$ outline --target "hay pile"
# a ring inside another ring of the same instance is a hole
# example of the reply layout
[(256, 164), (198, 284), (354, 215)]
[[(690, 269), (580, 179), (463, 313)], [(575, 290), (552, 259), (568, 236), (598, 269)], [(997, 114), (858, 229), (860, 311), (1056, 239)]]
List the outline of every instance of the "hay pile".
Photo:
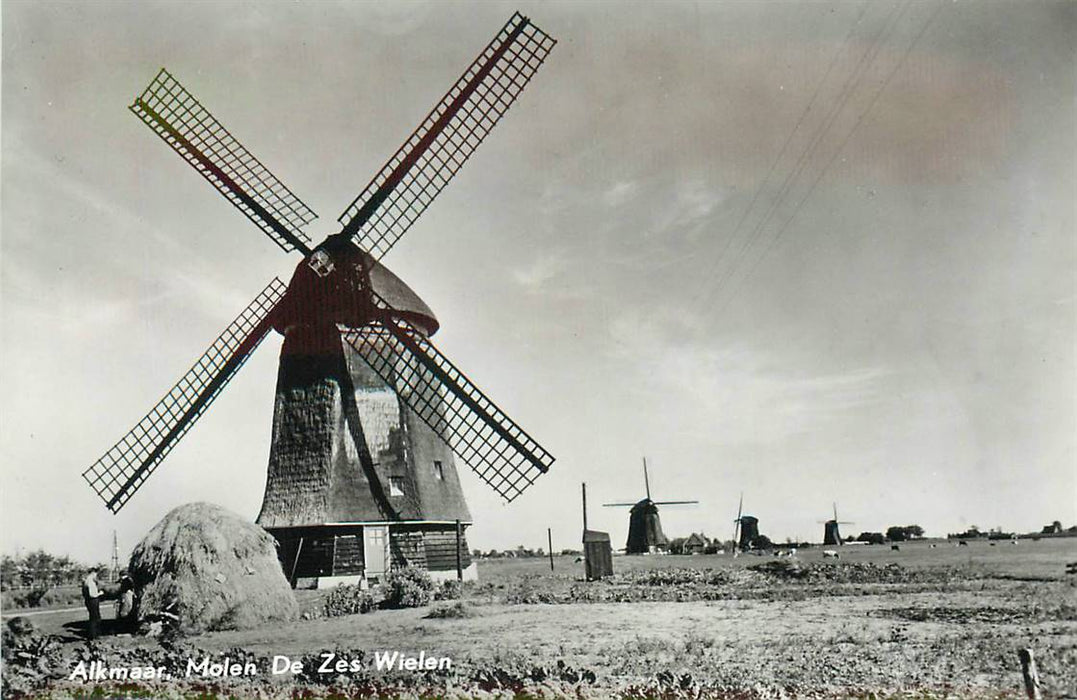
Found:
[(165, 516), (146, 536), (132, 552), (129, 570), (134, 581), (139, 615), (144, 618), (155, 613), (169, 612), (179, 616), (178, 629), (186, 634), (212, 630), (249, 628), (268, 621), (290, 620), (296, 617), (298, 610), (294, 595), (278, 563), (274, 539), (263, 530), (220, 507), (205, 503), (194, 503), (178, 507)]

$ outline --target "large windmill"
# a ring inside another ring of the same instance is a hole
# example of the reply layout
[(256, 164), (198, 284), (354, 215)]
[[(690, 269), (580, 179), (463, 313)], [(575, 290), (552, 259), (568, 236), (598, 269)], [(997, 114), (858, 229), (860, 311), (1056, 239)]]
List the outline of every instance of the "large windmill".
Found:
[(836, 506), (836, 502), (833, 503), (833, 518), (826, 521), (819, 521), (820, 524), (824, 524), (824, 532), (823, 545), (843, 545), (844, 543), (839, 530), (839, 524), (853, 524), (853, 521), (839, 521)]
[(272, 328), (283, 335), (267, 482), (258, 522), (279, 540), (282, 565), (291, 579), (325, 576), (378, 576), (394, 566), (410, 564), (436, 571), (454, 570), (469, 553), (460, 533), (471, 521), (455, 467), (454, 453), (509, 503), (550, 467), (554, 459), (429, 342), (440, 325), (429, 307), (380, 261), (434, 199), (501, 118), (544, 61), (556, 42), (517, 12), (338, 219), (342, 229), (312, 248), (302, 229), (317, 217), (163, 68), (130, 109), (282, 249), (303, 254), (288, 285), (274, 278), (151, 411), (83, 475), (114, 513), (121, 509), (218, 395)]
[(652, 501), (651, 496), (646, 458), (643, 457), (643, 467), (645, 486), (645, 498), (635, 503), (614, 503), (602, 504), (606, 507), (630, 507), (629, 533), (626, 544), (626, 554), (640, 554), (653, 553), (666, 550), (670, 544), (662, 530), (659, 516), (658, 505), (676, 505), (697, 504), (699, 501)]

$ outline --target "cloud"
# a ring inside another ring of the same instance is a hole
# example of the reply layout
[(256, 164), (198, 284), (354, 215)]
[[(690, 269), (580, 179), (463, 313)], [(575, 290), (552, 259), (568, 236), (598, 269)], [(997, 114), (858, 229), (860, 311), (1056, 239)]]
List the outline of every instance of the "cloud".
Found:
[(514, 268), (511, 271), (512, 278), (521, 286), (531, 292), (539, 292), (552, 280), (566, 269), (566, 259), (560, 252), (548, 252), (531, 261), (527, 266)]
[(724, 444), (773, 442), (817, 430), (821, 424), (846, 417), (884, 399), (882, 382), (890, 371), (870, 366), (837, 371), (799, 369), (774, 350), (726, 342), (699, 334), (700, 319), (684, 310), (661, 316), (630, 313), (619, 316), (610, 325), (612, 353), (616, 360), (630, 365), (639, 391), (647, 395), (656, 415), (664, 415), (677, 422), (677, 430), (718, 438)]
[(602, 195), (603, 202), (609, 207), (617, 207), (623, 204), (638, 191), (638, 183), (627, 181), (619, 181), (610, 186)]
[(656, 199), (655, 195), (648, 196), (650, 201), (664, 201), (664, 208), (659, 208), (654, 216), (650, 229), (644, 234), (648, 237), (655, 236), (667, 237), (678, 236), (690, 240), (694, 240), (711, 225), (731, 192), (729, 188), (717, 185), (704, 178), (689, 178), (675, 181), (668, 184)]

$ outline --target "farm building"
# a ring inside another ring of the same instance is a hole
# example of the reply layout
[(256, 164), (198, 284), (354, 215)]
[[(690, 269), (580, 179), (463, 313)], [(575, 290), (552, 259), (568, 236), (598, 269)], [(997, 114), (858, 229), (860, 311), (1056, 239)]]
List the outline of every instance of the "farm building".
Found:
[(1062, 525), (1060, 521), (1054, 521), (1053, 523), (1044, 526), (1040, 534), (1060, 534), (1064, 531)]
[(589, 581), (596, 580), (612, 575), (613, 571), (612, 562), (612, 551), (609, 534), (605, 532), (590, 530), (585, 530), (583, 534), (586, 579)]
[(713, 547), (715, 543), (701, 533), (692, 533), (689, 537), (676, 538), (670, 542), (669, 551), (674, 554), (702, 554), (707, 552)]

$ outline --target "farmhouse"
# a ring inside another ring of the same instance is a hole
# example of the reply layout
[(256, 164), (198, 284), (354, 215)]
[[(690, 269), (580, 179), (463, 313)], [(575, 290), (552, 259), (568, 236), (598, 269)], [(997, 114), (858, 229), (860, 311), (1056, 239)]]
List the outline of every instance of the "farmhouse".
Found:
[(683, 554), (703, 554), (712, 543), (706, 536), (701, 533), (693, 533), (683, 541), (682, 550)]

